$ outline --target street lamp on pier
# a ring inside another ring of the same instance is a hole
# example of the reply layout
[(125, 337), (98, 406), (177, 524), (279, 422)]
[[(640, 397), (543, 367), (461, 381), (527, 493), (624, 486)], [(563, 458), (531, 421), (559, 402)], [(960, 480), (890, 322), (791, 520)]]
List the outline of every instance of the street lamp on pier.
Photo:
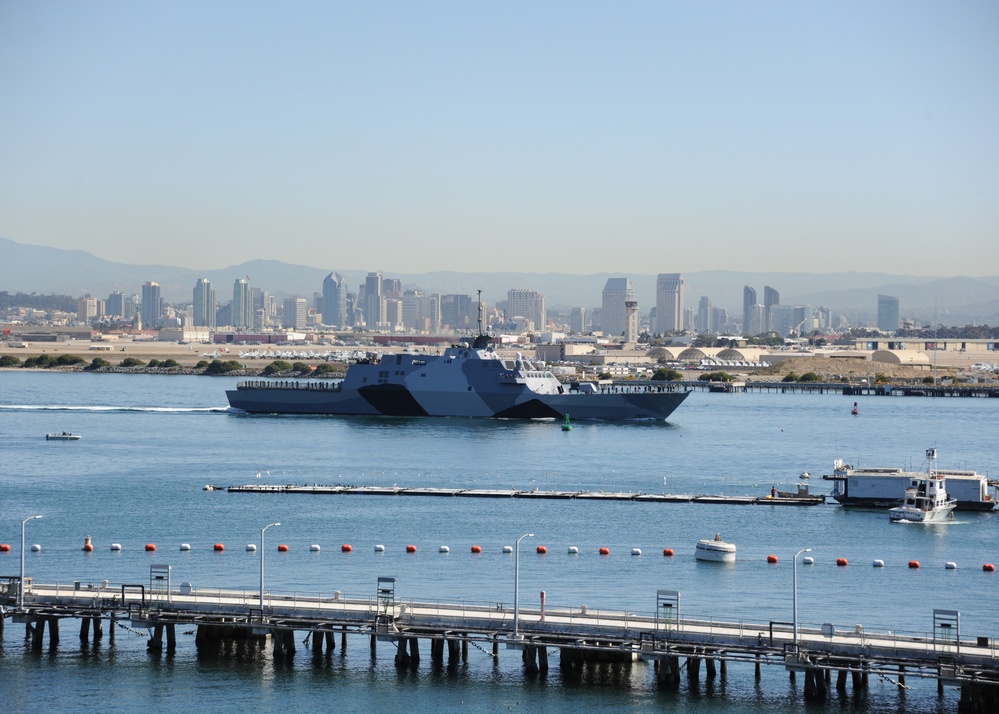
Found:
[(25, 561), (24, 557), (25, 551), (25, 526), (28, 521), (36, 519), (41, 519), (43, 515), (35, 515), (22, 520), (21, 526), (20, 564), (20, 578), (18, 590), (18, 596), (17, 607), (19, 611), (23, 610), (23, 598), (25, 578)]
[(273, 526), (281, 526), (279, 522), (267, 524), (261, 529), (260, 546), (260, 579), (259, 602), (262, 615), (264, 604), (264, 561), (265, 555), (264, 534), (267, 529)]
[(798, 643), (797, 590), (797, 580), (796, 569), (797, 559), (802, 553), (811, 552), (812, 548), (804, 548), (795, 553), (792, 563), (793, 583), (793, 644), (796, 655), (798, 651)]
[(527, 533), (518, 538), (516, 542), (515, 553), (515, 582), (514, 605), (514, 625), (513, 636), (515, 640), (519, 637), (518, 631), (519, 617), (519, 548), (522, 540), (529, 537), (534, 537), (534, 533)]

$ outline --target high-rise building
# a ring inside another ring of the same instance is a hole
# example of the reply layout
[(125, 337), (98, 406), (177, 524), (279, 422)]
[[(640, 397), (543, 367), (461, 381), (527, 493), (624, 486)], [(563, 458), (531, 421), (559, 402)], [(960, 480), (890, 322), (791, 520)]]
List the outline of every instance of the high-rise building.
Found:
[(626, 321), (625, 325), (624, 338), (624, 343), (633, 343), (637, 342), (639, 333), (639, 315), (638, 302), (633, 300), (631, 301), (626, 301), (625, 306)]
[(879, 330), (890, 332), (898, 331), (899, 325), (899, 301), (897, 297), (879, 294), (877, 300), (877, 325)]
[(765, 324), (765, 332), (773, 331), (772, 308), (780, 303), (779, 292), (770, 286), (765, 286), (764, 291)]
[(141, 297), (141, 319), (144, 329), (157, 329), (162, 326), (163, 304), (158, 283), (151, 281), (143, 283)]
[(284, 300), (283, 307), (282, 327), (297, 330), (303, 330), (307, 327), (308, 305), (308, 301), (303, 298), (289, 298)]
[(78, 300), (78, 320), (83, 323), (89, 324), (98, 319), (98, 300), (88, 295)]
[(655, 332), (662, 334), (684, 330), (683, 283), (682, 274), (659, 274), (657, 279), (655, 324), (653, 328)]
[(370, 328), (376, 327), (382, 324), (384, 307), (383, 306), (383, 278), (380, 273), (370, 272), (366, 277), (364, 285), (364, 301), (363, 306), (366, 326)]
[(334, 271), (323, 280), (322, 306), (321, 308), (323, 324), (340, 327), (348, 326), (347, 315), (347, 294), (346, 285), (342, 276)]
[(114, 318), (125, 318), (125, 295), (120, 291), (112, 291), (105, 302), (106, 307), (105, 311), (107, 316)]
[(477, 324), (477, 309), (474, 308), (471, 297), (467, 295), (449, 294), (440, 296), (440, 321), (442, 325), (446, 325), (453, 329), (463, 329)]
[(544, 295), (534, 290), (520, 289), (510, 289), (507, 295), (507, 316), (508, 320), (518, 316), (522, 317), (533, 324), (535, 329), (540, 331), (546, 329), (546, 311)]
[(193, 290), (193, 306), (192, 323), (194, 327), (206, 327), (212, 329), (216, 329), (216, 298), (215, 291), (208, 278), (202, 278), (197, 280)]
[(576, 333), (582, 333), (587, 332), (589, 328), (589, 324), (587, 320), (587, 312), (585, 307), (572, 307), (570, 314), (570, 331)]
[(810, 306), (802, 305), (778, 305), (773, 306), (771, 310), (772, 330), (782, 337), (786, 337), (792, 334), (803, 335), (811, 332), (812, 323)]
[(234, 281), (233, 293), (233, 297), (231, 305), (231, 316), (232, 326), (236, 329), (249, 329), (253, 327), (254, 323), (253, 316), (254, 318), (253, 304), (249, 280), (245, 278), (241, 278)]
[(608, 278), (602, 293), (601, 328), (605, 335), (614, 336), (623, 336), (626, 329), (626, 303), (635, 300), (634, 291), (629, 278)]
[(695, 329), (699, 331), (712, 332), (713, 328), (711, 321), (711, 300), (706, 296), (702, 296), (699, 300), (697, 313), (695, 323)]
[(755, 335), (763, 331), (762, 328), (755, 332), (751, 330), (751, 315), (752, 309), (757, 303), (757, 294), (755, 289), (748, 285), (745, 285), (743, 293), (743, 333), (747, 335)]

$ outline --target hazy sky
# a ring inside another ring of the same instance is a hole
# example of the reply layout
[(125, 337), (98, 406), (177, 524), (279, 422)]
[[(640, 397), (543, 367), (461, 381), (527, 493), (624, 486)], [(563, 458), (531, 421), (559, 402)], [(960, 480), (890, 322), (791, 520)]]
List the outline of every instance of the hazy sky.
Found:
[(0, 234), (18, 242), (86, 250), (115, 261), (218, 268), (259, 257), (328, 268), (420, 272), (434, 269), (652, 273), (718, 269), (825, 272), (868, 269), (919, 275), (995, 275), (999, 266), (999, 2), (841, 2), (333, 2), (0, 0)]

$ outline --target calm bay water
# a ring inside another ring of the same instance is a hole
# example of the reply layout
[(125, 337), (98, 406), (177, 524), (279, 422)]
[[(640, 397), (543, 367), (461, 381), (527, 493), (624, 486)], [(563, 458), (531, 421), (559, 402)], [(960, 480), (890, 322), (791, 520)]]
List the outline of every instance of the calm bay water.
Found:
[[(926, 633), (935, 607), (960, 610), (962, 634), (999, 637), (995, 576), (980, 565), (999, 560), (999, 514), (962, 514), (942, 527), (890, 525), (883, 511), (847, 510), (831, 505), (810, 508), (496, 499), (230, 494), (201, 487), (259, 482), (703, 493), (766, 495), (772, 486), (790, 486), (807, 470), (813, 492), (824, 492), (836, 456), (856, 465), (921, 467), (924, 448), (938, 448), (941, 467), (996, 472), (995, 430), (999, 400), (694, 393), (668, 423), (578, 424), (567, 434), (554, 423), (471, 420), (274, 417), (229, 413), (223, 391), (236, 381), (222, 378), (31, 373), (0, 371), (0, 540), (14, 547), (0, 558), (0, 576), (18, 573), (21, 519), (40, 512), (45, 518), (27, 524), (27, 542), (43, 548), (26, 554), (26, 573), (43, 582), (146, 582), (150, 563), (170, 563), (174, 582), (189, 581), (197, 587), (258, 588), (259, 554), (244, 552), (268, 522), (283, 523), (267, 532), (267, 585), (272, 590), (373, 595), (377, 576), (395, 576), (399, 597), (477, 602), (512, 602), (513, 558), (500, 551), (528, 531), (520, 558), (522, 607), (535, 606), (542, 589), (550, 606), (652, 612), (658, 587), (680, 591), (683, 616), (759, 622), (791, 619), (791, 555), (810, 546), (816, 565), (798, 567), (799, 622)], [(415, 672), (398, 673), (387, 654), (372, 662), (361, 639), (318, 668), (301, 651), (294, 665), (277, 665), (268, 657), (198, 658), (188, 635), (173, 658), (149, 659), (141, 637), (122, 631), (116, 643), (84, 647), (66, 630), (57, 654), (25, 654), (20, 627), (9, 624), (0, 651), (0, 699), (26, 712), (71, 702), (113, 711), (252, 710), (337, 708), (344, 711), (437, 710), (572, 712), (578, 710), (805, 711), (799, 691), (775, 668), (756, 684), (749, 669), (730, 668), (727, 680), (695, 692), (659, 693), (644, 662), (621, 672), (595, 669), (584, 684), (562, 683), (556, 666), (545, 680), (525, 680), (516, 658), (501, 651), (499, 664), (473, 649), (469, 664), (455, 673), (433, 672), (428, 660)], [(956, 689), (937, 699), (934, 684), (910, 681), (902, 699), (893, 683), (873, 680), (862, 710), (948, 711), (954, 708)], [(739, 545), (739, 563), (723, 569), (694, 562), (693, 544), (718, 532)], [(45, 442), (44, 433), (64, 430), (84, 434), (80, 442)], [(80, 552), (85, 535), (93, 537), (94, 553)], [(676, 558), (662, 558), (663, 547), (675, 548)], [(860, 416), (850, 416), (852, 401), (860, 401)], [(549, 546), (546, 557), (534, 554), (535, 545)], [(874, 558), (885, 559), (884, 570), (870, 567)], [(144, 543), (157, 543), (157, 553), (143, 552)]]

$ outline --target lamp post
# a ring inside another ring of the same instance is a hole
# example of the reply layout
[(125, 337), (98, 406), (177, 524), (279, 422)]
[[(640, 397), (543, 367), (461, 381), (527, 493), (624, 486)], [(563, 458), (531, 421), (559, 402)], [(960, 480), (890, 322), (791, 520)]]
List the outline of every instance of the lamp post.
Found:
[(525, 538), (534, 537), (534, 533), (529, 533), (523, 535), (517, 539), (515, 550), (515, 583), (514, 606), (514, 627), (513, 636), (515, 640), (519, 637), (518, 631), (519, 609), (519, 549), (521, 541)]
[(20, 568), (20, 578), (18, 592), (18, 599), (17, 606), (19, 611), (23, 610), (23, 598), (25, 575), (25, 562), (24, 558), (25, 548), (25, 526), (28, 521), (36, 519), (41, 519), (43, 515), (35, 515), (22, 520), (21, 526)]
[(797, 612), (797, 584), (796, 565), (798, 556), (806, 552), (811, 552), (812, 548), (804, 548), (795, 553), (792, 563), (793, 583), (793, 643), (796, 654), (798, 650)]
[(259, 601), (261, 612), (262, 613), (264, 605), (264, 560), (265, 556), (264, 537), (264, 533), (269, 527), (282, 525), (278, 522), (267, 524), (261, 529), (260, 548), (260, 582)]

